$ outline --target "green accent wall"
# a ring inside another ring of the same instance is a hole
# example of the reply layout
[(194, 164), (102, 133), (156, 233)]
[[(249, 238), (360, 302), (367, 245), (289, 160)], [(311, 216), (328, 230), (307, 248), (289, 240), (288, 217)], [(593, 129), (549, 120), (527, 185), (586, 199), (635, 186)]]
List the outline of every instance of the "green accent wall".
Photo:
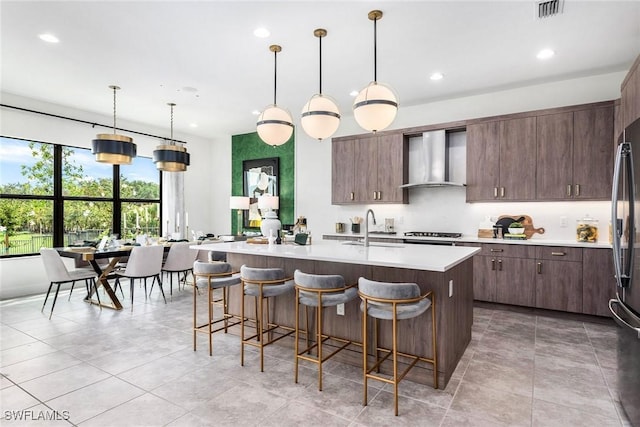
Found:
[[(231, 195), (236, 196), (243, 195), (243, 161), (257, 159), (279, 157), (279, 198), (280, 207), (278, 216), (283, 224), (294, 224), (295, 144), (294, 137), (295, 131), (287, 142), (280, 146), (270, 146), (263, 142), (255, 131), (251, 133), (232, 136), (232, 190)], [(230, 219), (232, 227), (232, 235), (237, 233), (237, 215), (235, 210), (230, 210)]]

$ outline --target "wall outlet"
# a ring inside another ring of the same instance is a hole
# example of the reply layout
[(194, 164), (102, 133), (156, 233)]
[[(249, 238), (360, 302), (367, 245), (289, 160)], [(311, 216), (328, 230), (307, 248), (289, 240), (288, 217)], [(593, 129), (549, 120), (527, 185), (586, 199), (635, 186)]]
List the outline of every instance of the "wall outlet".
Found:
[(337, 315), (345, 316), (345, 308), (344, 303), (341, 304), (339, 304), (335, 307), (337, 307)]
[(449, 283), (449, 297), (452, 297), (453, 295), (453, 280), (450, 280)]
[(561, 216), (560, 219), (560, 227), (564, 228), (568, 227), (568, 220), (567, 216)]

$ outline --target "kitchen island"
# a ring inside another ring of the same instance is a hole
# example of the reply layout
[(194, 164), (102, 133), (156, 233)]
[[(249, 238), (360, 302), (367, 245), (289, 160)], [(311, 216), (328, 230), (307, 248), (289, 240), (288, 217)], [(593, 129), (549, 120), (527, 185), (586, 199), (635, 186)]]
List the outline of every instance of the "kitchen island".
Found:
[[(414, 282), (420, 286), (422, 293), (433, 290), (436, 297), (437, 344), (439, 380), (440, 388), (445, 387), (471, 339), (471, 329), (473, 321), (473, 255), (478, 252), (479, 248), (452, 246), (411, 245), (374, 243), (369, 247), (347, 242), (318, 241), (310, 245), (274, 245), (239, 242), (196, 245), (194, 249), (227, 252), (228, 260), (236, 270), (243, 264), (253, 267), (280, 267), (291, 277), (296, 269), (309, 273), (342, 275), (348, 283), (356, 283), (359, 277), (382, 281), (397, 282)], [(338, 315), (336, 309), (325, 309), (324, 330), (331, 335), (362, 342), (360, 300), (356, 299), (345, 306), (344, 315)], [(430, 334), (431, 328), (431, 316), (424, 316), (402, 321), (399, 340), (400, 351), (417, 354), (428, 357), (432, 354)], [(293, 327), (295, 319), (295, 297), (293, 293), (276, 299), (271, 305), (273, 322)], [(430, 384), (431, 378), (430, 367), (419, 364), (407, 377), (415, 381)], [(390, 322), (381, 322), (380, 345), (390, 349), (391, 333)], [(236, 315), (240, 312), (240, 290), (232, 287), (230, 311)], [(361, 365), (361, 354), (355, 349), (341, 359), (346, 362)], [(253, 311), (253, 307), (246, 307), (248, 314)]]

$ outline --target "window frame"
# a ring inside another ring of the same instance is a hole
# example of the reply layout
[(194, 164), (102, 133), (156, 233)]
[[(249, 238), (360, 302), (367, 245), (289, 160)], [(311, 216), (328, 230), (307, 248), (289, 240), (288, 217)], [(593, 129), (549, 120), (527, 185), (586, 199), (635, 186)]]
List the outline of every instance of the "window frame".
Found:
[[(120, 185), (120, 165), (112, 165), (113, 197), (63, 196), (62, 179), (63, 163), (63, 148), (67, 147), (75, 149), (89, 149), (85, 147), (62, 144), (58, 144), (4, 135), (0, 135), (3, 138), (52, 145), (54, 152), (53, 157), (54, 161), (53, 170), (53, 195), (21, 195), (0, 193), (0, 199), (37, 200), (46, 200), (53, 201), (53, 247), (64, 247), (64, 201), (112, 202), (112, 233), (121, 235), (122, 226), (121, 221), (122, 203), (159, 203), (160, 223), (162, 225), (162, 205), (163, 183), (162, 174), (159, 170), (159, 190), (157, 199), (121, 198)], [(0, 259), (21, 257), (37, 255), (37, 253), (26, 253), (22, 254), (0, 254)]]

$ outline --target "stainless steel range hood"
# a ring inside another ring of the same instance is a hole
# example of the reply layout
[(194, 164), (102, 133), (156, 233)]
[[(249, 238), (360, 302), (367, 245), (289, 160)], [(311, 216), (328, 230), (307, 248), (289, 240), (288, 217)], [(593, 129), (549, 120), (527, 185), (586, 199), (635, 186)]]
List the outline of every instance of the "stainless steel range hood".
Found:
[(462, 131), (450, 132), (443, 130), (424, 132), (420, 137), (409, 138), (409, 183), (399, 186), (403, 188), (428, 187), (464, 187), (466, 179), (466, 132)]

